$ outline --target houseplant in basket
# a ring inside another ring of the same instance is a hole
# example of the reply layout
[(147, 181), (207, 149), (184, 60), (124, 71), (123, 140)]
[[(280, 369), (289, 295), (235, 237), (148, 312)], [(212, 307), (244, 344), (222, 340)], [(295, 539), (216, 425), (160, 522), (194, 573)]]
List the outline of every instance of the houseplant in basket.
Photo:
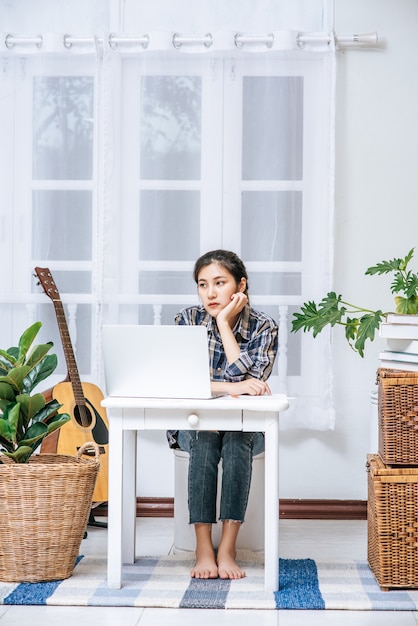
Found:
[[(385, 334), (389, 339), (402, 336), (398, 334), (400, 327), (407, 338), (395, 340), (401, 347), (403, 342), (407, 344), (418, 337), (418, 274), (408, 268), (414, 252), (412, 248), (404, 258), (395, 258), (389, 261), (383, 261), (367, 269), (365, 275), (386, 274), (392, 273), (391, 291), (395, 297), (395, 313), (371, 310), (348, 303), (334, 292), (328, 293), (319, 303), (311, 302), (305, 303), (299, 313), (295, 313), (292, 325), (293, 333), (299, 330), (312, 331), (315, 338), (326, 326), (344, 326), (347, 342), (360, 356), (364, 356), (365, 341), (374, 339), (376, 331), (385, 329)], [(405, 357), (401, 352), (409, 352), (400, 347), (393, 348), (391, 343), (390, 349), (380, 354), (380, 366), (377, 373), (378, 397), (378, 443), (379, 453), (385, 463), (400, 465), (418, 465), (418, 371), (414, 371), (418, 362), (418, 352), (416, 348), (409, 355), (409, 362), (404, 361)], [(388, 319), (393, 320), (391, 324), (386, 323)]]
[(53, 343), (33, 345), (42, 324), (37, 321), (23, 333), (17, 346), (0, 352), (0, 581), (33, 582), (66, 578), (71, 575), (90, 512), (93, 491), (99, 467), (98, 450), (95, 459), (86, 459), (81, 457), (87, 445), (91, 448), (94, 444), (86, 444), (75, 457), (45, 454), (33, 454), (46, 436), (63, 425), (70, 419), (69, 415), (56, 413), (61, 406), (56, 400), (46, 401), (42, 393), (32, 393), (33, 389), (56, 369), (57, 356), (49, 353)]
[[(378, 454), (370, 454), (367, 461), (368, 475), (368, 562), (381, 588), (386, 590), (393, 587), (418, 588), (418, 577), (416, 541), (412, 535), (415, 528), (418, 510), (418, 371), (403, 371), (400, 367), (403, 361), (397, 361), (397, 369), (379, 368), (377, 377), (378, 389)], [(382, 262), (365, 270), (367, 275), (392, 273), (391, 291), (395, 296), (395, 313), (385, 313), (381, 310), (373, 311), (346, 302), (334, 292), (328, 293), (319, 304), (312, 302), (304, 303), (300, 313), (295, 314), (291, 331), (312, 331), (315, 338), (326, 326), (344, 326), (346, 339), (352, 348), (363, 358), (366, 339), (372, 341), (380, 328), (380, 334), (389, 319), (397, 329), (384, 334), (391, 338), (417, 339), (418, 335), (418, 274), (408, 269), (415, 249), (411, 249), (405, 257)]]
[[(295, 313), (292, 322), (292, 332), (302, 331), (312, 331), (315, 338), (326, 326), (345, 326), (345, 336), (350, 346), (363, 358), (365, 343), (368, 339), (372, 342), (381, 324), (391, 312), (376, 311), (348, 303), (334, 292), (328, 292), (326, 296), (318, 303), (310, 301), (303, 304), (300, 312)], [(374, 266), (367, 268), (365, 275), (379, 275), (392, 273), (391, 293), (395, 294), (395, 313), (401, 315), (418, 315), (418, 273), (410, 271), (409, 264), (414, 254), (414, 248), (403, 258), (395, 258), (389, 261), (383, 261)]]
[(57, 365), (57, 358), (55, 354), (48, 354), (53, 343), (37, 345), (31, 350), (35, 338), (42, 324), (38, 322), (29, 327), (21, 336), (18, 346), (10, 348), (6, 351), (0, 349), (0, 452), (10, 458), (17, 463), (26, 463), (48, 434), (61, 427), (70, 419), (69, 415), (56, 413), (61, 406), (55, 399), (47, 403), (42, 393), (32, 394), (33, 389), (42, 381), (52, 374)]

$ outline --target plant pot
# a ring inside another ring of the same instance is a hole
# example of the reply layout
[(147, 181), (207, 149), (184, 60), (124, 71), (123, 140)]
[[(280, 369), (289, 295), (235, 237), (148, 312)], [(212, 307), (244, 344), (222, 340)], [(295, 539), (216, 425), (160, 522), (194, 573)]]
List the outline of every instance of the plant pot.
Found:
[[(13, 582), (38, 582), (64, 579), (71, 576), (85, 531), (91, 508), (93, 493), (100, 464), (98, 445), (89, 441), (81, 447), (75, 457), (65, 455), (41, 454), (32, 456), (28, 463), (16, 464), (4, 455), (0, 459), (0, 581)], [(82, 454), (94, 447), (96, 458), (82, 458)]]

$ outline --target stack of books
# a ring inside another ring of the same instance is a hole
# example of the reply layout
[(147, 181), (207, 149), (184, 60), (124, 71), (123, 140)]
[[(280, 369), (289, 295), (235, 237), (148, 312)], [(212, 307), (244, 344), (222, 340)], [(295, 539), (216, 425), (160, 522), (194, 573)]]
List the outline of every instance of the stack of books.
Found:
[(418, 315), (408, 315), (388, 314), (386, 318), (386, 322), (382, 322), (379, 329), (379, 335), (386, 339), (386, 349), (379, 353), (380, 367), (385, 368), (418, 372)]

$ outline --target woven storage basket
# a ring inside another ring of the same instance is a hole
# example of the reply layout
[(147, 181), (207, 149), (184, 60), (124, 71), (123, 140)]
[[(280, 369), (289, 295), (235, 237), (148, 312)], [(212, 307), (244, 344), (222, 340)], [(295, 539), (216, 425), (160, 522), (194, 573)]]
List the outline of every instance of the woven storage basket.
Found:
[(384, 591), (390, 588), (418, 588), (418, 468), (391, 468), (385, 465), (379, 455), (368, 455), (367, 459), (368, 475), (368, 562), (379, 584)]
[[(0, 465), (0, 581), (15, 582), (36, 582), (65, 579), (71, 576), (87, 524), (92, 502), (92, 498), (99, 467), (99, 450), (95, 443), (88, 442), (79, 449), (76, 457), (56, 454), (45, 454), (33, 455), (27, 464), (16, 464), (3, 455)], [(88, 449), (95, 449), (95, 458), (82, 458), (82, 454)]]
[(381, 368), (377, 371), (378, 389), (378, 420), (379, 424), (378, 451), (384, 463), (390, 465), (403, 465), (407, 466), (418, 465), (418, 372), (392, 370)]

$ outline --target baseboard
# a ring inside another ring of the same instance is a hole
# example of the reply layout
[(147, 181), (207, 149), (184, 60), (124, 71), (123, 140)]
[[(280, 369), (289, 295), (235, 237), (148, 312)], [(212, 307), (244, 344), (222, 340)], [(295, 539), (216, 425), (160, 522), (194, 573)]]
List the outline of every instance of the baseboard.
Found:
[[(301, 519), (344, 520), (363, 520), (367, 519), (367, 501), (359, 500), (355, 500), (285, 499), (281, 499), (279, 508), (280, 512), (280, 519)], [(174, 517), (174, 498), (139, 497), (137, 500), (137, 517)], [(107, 515), (107, 504), (102, 504), (94, 509), (95, 515)]]
[(301, 499), (296, 500), (288, 499), (280, 499), (280, 519), (302, 519), (357, 520), (367, 520), (367, 501), (359, 500), (337, 500)]

